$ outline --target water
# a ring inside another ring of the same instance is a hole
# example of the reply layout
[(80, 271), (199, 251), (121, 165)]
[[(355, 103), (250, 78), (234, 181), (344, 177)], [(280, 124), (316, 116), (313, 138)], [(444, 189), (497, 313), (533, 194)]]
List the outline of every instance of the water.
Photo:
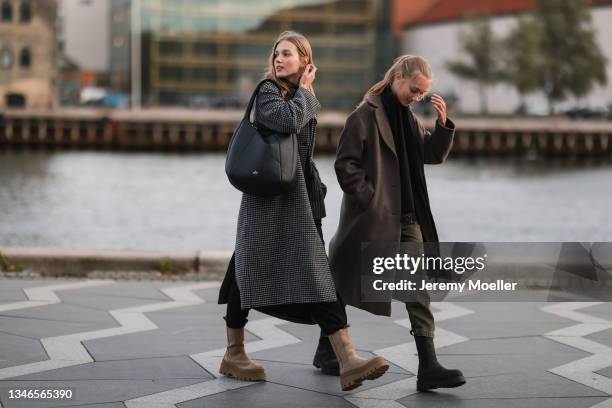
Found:
[[(26, 152), (0, 151), (0, 245), (77, 248), (159, 250), (231, 250), (234, 242), (240, 195), (227, 181), (224, 171), (224, 154), (180, 154), (65, 151), (61, 152)], [(441, 241), (612, 241), (612, 163), (583, 163), (556, 161), (470, 160), (453, 158), (443, 165), (426, 167), (430, 197)], [(341, 196), (333, 168), (333, 156), (318, 156), (316, 161), (323, 179), (330, 189), (326, 201), (328, 215), (323, 224), (327, 243), (337, 227)]]

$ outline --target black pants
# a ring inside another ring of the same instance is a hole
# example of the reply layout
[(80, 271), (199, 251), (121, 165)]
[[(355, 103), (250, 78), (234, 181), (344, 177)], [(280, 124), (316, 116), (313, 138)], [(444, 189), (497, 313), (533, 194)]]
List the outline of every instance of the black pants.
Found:
[[(344, 305), (337, 292), (338, 301), (332, 302), (304, 303), (289, 304), (269, 306), (258, 308), (256, 310), (282, 319), (300, 323), (313, 324), (318, 324), (323, 332), (328, 335), (332, 334), (341, 329), (347, 327), (347, 317)], [(227, 327), (236, 329), (244, 328), (248, 320), (249, 309), (241, 309), (240, 292), (235, 280), (234, 259), (232, 256), (225, 280), (224, 285), (228, 285), (227, 294), (227, 309), (225, 318)], [(314, 220), (322, 242), (323, 238), (321, 220)]]

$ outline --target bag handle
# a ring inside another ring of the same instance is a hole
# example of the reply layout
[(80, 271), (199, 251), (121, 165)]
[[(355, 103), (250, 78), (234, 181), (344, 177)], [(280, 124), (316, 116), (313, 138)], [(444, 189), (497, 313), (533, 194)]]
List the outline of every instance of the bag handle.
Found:
[(252, 123), (250, 119), (252, 109), (256, 98), (261, 87), (264, 83), (269, 82), (273, 83), (279, 90), (280, 91), (281, 90), (279, 86), (276, 82), (271, 79), (265, 79), (261, 81), (260, 81), (258, 85), (256, 87), (251, 97), (244, 115), (243, 120), (248, 120), (248, 121), (252, 126), (254, 123), (254, 120)]

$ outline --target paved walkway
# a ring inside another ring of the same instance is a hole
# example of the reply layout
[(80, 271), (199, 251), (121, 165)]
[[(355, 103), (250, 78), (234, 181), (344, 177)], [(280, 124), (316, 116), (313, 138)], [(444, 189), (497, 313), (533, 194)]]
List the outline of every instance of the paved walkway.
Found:
[[(262, 383), (248, 383), (218, 376), (217, 368), (225, 346), (224, 307), (215, 303), (219, 282), (119, 282), (99, 280), (0, 280), (0, 407), (50, 407), (71, 406), (99, 408), (214, 407), (497, 407), (612, 408), (612, 303), (436, 303), (434, 307), (438, 324), (436, 341), (440, 359), (446, 366), (461, 368), (467, 376), (467, 385), (456, 389), (418, 394), (415, 389), (417, 362), (406, 313), (402, 304), (394, 304), (393, 318), (376, 317), (354, 308), (348, 308), (353, 338), (362, 355), (381, 354), (393, 364), (386, 375), (351, 392), (341, 392), (337, 378), (321, 375), (310, 365), (318, 334), (317, 327), (289, 323), (253, 312), (248, 325), (247, 346), (252, 356), (266, 367), (269, 381)], [(20, 390), (70, 390), (74, 393), (71, 399), (38, 400), (9, 398)]]

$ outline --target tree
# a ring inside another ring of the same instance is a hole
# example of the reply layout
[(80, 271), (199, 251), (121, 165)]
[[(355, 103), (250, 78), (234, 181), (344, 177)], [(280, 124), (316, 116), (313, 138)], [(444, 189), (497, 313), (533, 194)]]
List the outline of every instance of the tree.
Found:
[(459, 35), (462, 46), (468, 57), (469, 62), (459, 61), (451, 61), (447, 62), (448, 69), (458, 77), (477, 82), (480, 98), (480, 110), (482, 114), (488, 114), (488, 101), (486, 91), (486, 87), (503, 79), (503, 73), (500, 69), (499, 50), (500, 41), (493, 34), (488, 17), (471, 18), (470, 28), (468, 32), (463, 32)]
[(554, 113), (554, 102), (565, 99), (569, 94), (579, 97), (588, 93), (597, 82), (603, 85), (607, 82), (605, 67), (607, 60), (596, 42), (591, 19), (589, 4), (583, 1), (569, 0), (537, 0), (536, 19), (541, 31), (539, 48), (542, 55), (542, 64), (539, 80), (540, 86), (547, 97), (550, 114)]
[(525, 98), (525, 94), (537, 90), (540, 84), (541, 72), (543, 61), (539, 46), (541, 42), (541, 32), (538, 26), (532, 18), (523, 17), (518, 20), (517, 26), (514, 29), (503, 41), (505, 53), (502, 57), (503, 65), (504, 80), (512, 85), (517, 89), (520, 99), (520, 104), (517, 111), (524, 114), (526, 110)]

